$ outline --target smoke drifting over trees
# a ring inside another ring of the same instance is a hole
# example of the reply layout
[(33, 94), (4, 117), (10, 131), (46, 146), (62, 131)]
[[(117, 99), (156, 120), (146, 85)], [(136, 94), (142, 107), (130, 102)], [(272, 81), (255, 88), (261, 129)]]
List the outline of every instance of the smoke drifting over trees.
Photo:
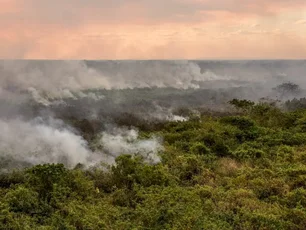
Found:
[[(7, 161), (8, 168), (23, 165), (29, 165), (43, 163), (65, 163), (68, 167), (72, 167), (79, 163), (89, 166), (101, 161), (114, 162), (114, 158), (122, 153), (144, 152), (154, 162), (158, 161), (158, 153), (161, 149), (162, 140), (155, 137), (138, 140), (137, 130), (151, 130), (167, 121), (185, 121), (201, 112), (209, 110), (218, 111), (224, 111), (229, 108), (227, 102), (233, 98), (247, 99), (258, 101), (262, 98), (286, 100), (304, 96), (303, 86), (305, 82), (299, 77), (306, 74), (306, 61), (225, 61), (221, 62), (211, 61), (23, 61), (0, 61), (0, 126), (2, 130), (0, 137), (1, 144), (0, 149), (1, 157)], [(289, 81), (296, 82), (299, 89), (286, 90), (284, 83)], [(129, 131), (124, 131), (119, 128), (114, 128), (110, 135), (109, 124), (115, 127), (125, 126), (129, 127)], [(21, 140), (18, 145), (13, 144), (16, 139)], [(93, 145), (102, 147), (92, 150)], [(183, 114), (184, 109), (188, 111)]]
[(306, 218), (305, 166), (306, 162), (306, 93), (305, 89), (306, 61), (89, 61), (0, 61), (0, 229), (223, 229), (304, 229)]

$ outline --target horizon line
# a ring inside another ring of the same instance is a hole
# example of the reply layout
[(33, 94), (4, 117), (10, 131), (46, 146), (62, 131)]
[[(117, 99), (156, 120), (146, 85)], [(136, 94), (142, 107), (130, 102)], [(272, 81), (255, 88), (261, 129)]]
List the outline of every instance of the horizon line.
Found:
[(0, 61), (306, 61), (306, 58), (288, 58), (284, 59), (280, 58), (252, 58), (239, 58), (235, 59), (217, 58), (213, 58), (193, 59), (183, 59), (178, 58), (174, 59), (80, 59), (73, 59), (75, 58), (67, 59), (48, 59), (44, 58), (38, 59), (18, 58), (0, 58)]

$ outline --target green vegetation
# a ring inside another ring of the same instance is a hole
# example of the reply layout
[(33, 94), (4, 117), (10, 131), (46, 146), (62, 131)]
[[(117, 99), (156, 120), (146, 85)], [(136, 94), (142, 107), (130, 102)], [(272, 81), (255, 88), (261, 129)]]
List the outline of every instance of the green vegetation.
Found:
[[(283, 111), (269, 104), (261, 103), (257, 104), (247, 101), (234, 100), (229, 103), (237, 109), (236, 115), (219, 116), (203, 115), (199, 118), (181, 122), (168, 122), (144, 131), (143, 136), (158, 135), (163, 136), (165, 150), (160, 154), (161, 162), (155, 165), (149, 165), (139, 156), (122, 155), (116, 159), (116, 164), (106, 169), (101, 168), (85, 169), (78, 165), (75, 169), (67, 169), (61, 164), (40, 165), (20, 171), (16, 171), (0, 175), (0, 229), (134, 229), (249, 229), (305, 229), (306, 219), (306, 110)], [(87, 131), (84, 121), (82, 130)]]

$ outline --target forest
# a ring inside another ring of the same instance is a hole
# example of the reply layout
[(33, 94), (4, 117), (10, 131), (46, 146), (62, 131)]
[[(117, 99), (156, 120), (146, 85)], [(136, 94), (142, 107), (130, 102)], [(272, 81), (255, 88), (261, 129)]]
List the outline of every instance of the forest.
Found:
[[(159, 152), (160, 160), (156, 163), (148, 162), (141, 154), (121, 155), (116, 158), (115, 164), (107, 165), (101, 163), (101, 167), (86, 167), (81, 164), (69, 169), (62, 164), (43, 164), (0, 173), (0, 229), (37, 229), (41, 230), (54, 229), (205, 229), (233, 229), (237, 230), (250, 229), (305, 229), (306, 223), (306, 118), (305, 99), (287, 101), (282, 108), (273, 103), (234, 99), (229, 102), (231, 110), (223, 113), (203, 112), (195, 114), (187, 110), (180, 111), (189, 114), (190, 119), (182, 121), (164, 121), (144, 126), (144, 122), (133, 119), (133, 125), (140, 131), (140, 138), (155, 136), (162, 136), (164, 149)], [(70, 122), (80, 129), (86, 139), (91, 140), (93, 134), (91, 121), (74, 119)]]

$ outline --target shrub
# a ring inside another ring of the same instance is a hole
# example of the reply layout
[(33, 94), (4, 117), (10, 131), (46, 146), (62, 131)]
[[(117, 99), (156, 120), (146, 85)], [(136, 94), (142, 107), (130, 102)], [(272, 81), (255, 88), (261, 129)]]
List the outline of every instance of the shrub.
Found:
[(199, 155), (203, 155), (210, 154), (210, 149), (205, 146), (204, 144), (200, 143), (194, 143), (190, 149), (190, 152), (193, 154)]
[(111, 174), (112, 180), (114, 184), (117, 188), (123, 188), (132, 189), (134, 185), (138, 184), (145, 187), (149, 187), (153, 185), (158, 185), (162, 186), (168, 184), (170, 180), (166, 172), (161, 166), (157, 165), (149, 165), (144, 163), (142, 158), (138, 156), (134, 157), (130, 155), (120, 155), (116, 160), (116, 165), (111, 167)]
[(255, 148), (252, 147), (247, 145), (241, 145), (237, 150), (233, 152), (233, 155), (239, 160), (255, 159), (262, 158), (264, 156), (264, 152), (262, 150)]
[(239, 117), (235, 116), (237, 117), (226, 117), (221, 119), (221, 122), (235, 126), (242, 130), (247, 131), (254, 127), (255, 125), (254, 121), (246, 117)]
[(212, 145), (212, 152), (216, 154), (216, 155), (220, 157), (224, 157), (231, 156), (232, 154), (229, 147), (223, 142), (222, 141), (218, 141), (218, 143), (217, 141), (213, 147)]
[(68, 171), (67, 170), (64, 166), (63, 164), (45, 164), (43, 165), (38, 165), (27, 170), (27, 173), (29, 177), (29, 184), (34, 190), (38, 192), (40, 197), (49, 201), (50, 201), (51, 197), (51, 192), (52, 194), (54, 184), (59, 183), (60, 183), (64, 180), (67, 175)]
[(38, 212), (39, 206), (38, 197), (38, 193), (23, 186), (18, 186), (17, 188), (8, 192), (5, 197), (6, 202), (8, 202), (11, 211), (16, 212), (21, 212), (29, 214), (34, 214)]
[(251, 101), (247, 100), (244, 100), (234, 99), (230, 101), (229, 100), (229, 104), (233, 105), (236, 109), (243, 109), (241, 110), (245, 111), (249, 109), (253, 106), (254, 106), (255, 103)]

